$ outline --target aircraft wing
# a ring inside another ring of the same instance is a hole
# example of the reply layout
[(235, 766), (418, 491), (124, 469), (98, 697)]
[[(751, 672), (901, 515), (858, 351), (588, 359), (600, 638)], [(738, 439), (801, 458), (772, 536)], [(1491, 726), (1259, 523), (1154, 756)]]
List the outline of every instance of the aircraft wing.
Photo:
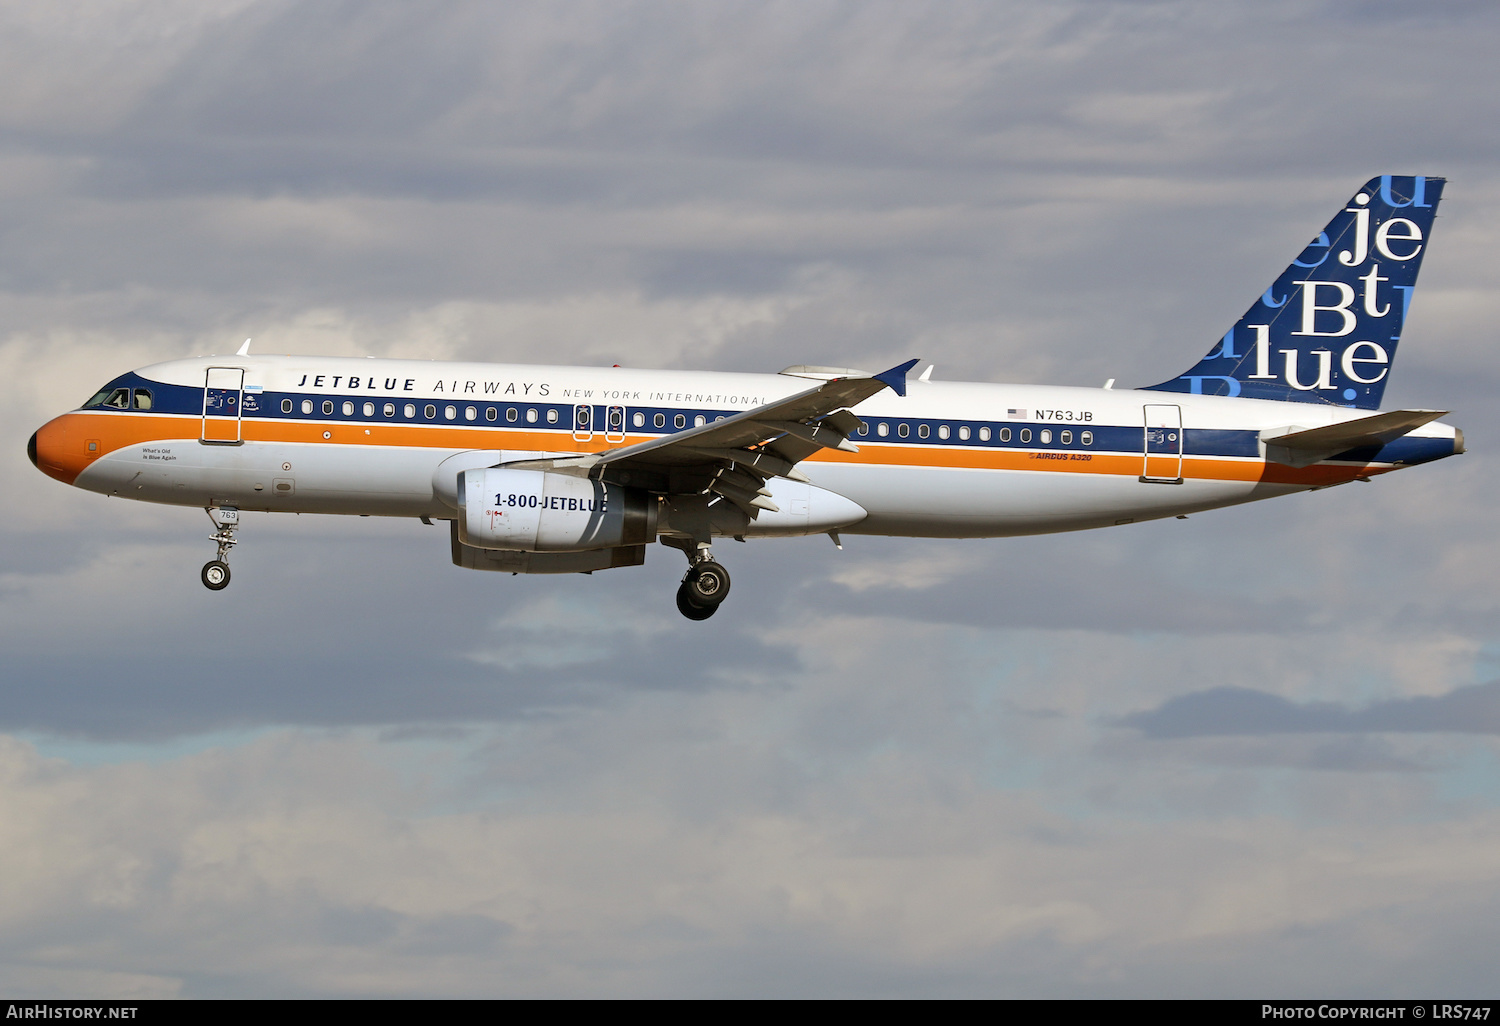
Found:
[(1377, 448), (1445, 415), (1449, 411), (1413, 410), (1397, 410), (1322, 427), (1269, 436), (1263, 433), (1262, 440), (1267, 444), (1267, 459), (1295, 467), (1308, 466), (1341, 453), (1363, 448)]
[(855, 452), (859, 449), (847, 438), (861, 423), (849, 408), (888, 387), (904, 396), (906, 392), (906, 375), (918, 361), (914, 359), (878, 374), (841, 376), (790, 397), (699, 426), (629, 446), (578, 459), (547, 461), (559, 470), (570, 467), (595, 477), (667, 494), (716, 492), (754, 518), (761, 509), (777, 512), (764, 484), (772, 476), (807, 481), (794, 465), (824, 448)]

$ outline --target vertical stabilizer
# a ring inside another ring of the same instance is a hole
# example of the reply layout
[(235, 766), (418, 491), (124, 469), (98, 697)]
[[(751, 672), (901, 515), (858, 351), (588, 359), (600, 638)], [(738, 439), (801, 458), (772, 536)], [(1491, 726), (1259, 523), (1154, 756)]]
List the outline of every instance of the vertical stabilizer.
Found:
[(1439, 177), (1384, 175), (1367, 182), (1198, 364), (1179, 377), (1151, 386), (1150, 390), (1320, 403), (1365, 409), (1379, 409), (1445, 181)]

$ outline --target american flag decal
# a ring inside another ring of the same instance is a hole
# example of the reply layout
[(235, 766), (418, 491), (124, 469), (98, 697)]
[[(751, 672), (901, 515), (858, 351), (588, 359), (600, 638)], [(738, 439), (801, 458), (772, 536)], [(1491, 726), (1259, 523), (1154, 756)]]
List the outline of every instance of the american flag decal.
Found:
[(1027, 416), (1027, 411), (1024, 409), (1008, 409), (1008, 419), (1015, 419), (1024, 420)]

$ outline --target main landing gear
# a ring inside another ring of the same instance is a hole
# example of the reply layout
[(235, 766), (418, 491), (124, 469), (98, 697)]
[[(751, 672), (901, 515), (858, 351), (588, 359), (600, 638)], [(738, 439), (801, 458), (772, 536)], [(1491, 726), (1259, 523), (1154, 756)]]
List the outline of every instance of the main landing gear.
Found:
[(676, 601), (679, 611), (690, 620), (705, 620), (714, 615), (718, 607), (728, 595), (730, 588), (730, 577), (724, 567), (712, 559), (711, 554), (706, 547), (698, 550), (677, 592)]
[(206, 588), (216, 591), (224, 589), (230, 582), (230, 569), (227, 563), (228, 553), (237, 542), (234, 533), (239, 525), (239, 509), (231, 507), (211, 507), (206, 510), (217, 531), (209, 538), (218, 544), (217, 558), (204, 564), (201, 573), (201, 580)]

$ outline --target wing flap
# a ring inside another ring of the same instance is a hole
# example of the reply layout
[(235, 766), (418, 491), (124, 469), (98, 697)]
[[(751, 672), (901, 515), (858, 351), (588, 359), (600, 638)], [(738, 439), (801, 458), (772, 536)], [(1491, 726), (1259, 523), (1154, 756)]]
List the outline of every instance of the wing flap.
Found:
[(840, 431), (835, 427), (827, 425), (825, 421), (814, 424), (805, 424), (793, 421), (758, 420), (756, 423), (773, 432), (790, 435), (821, 448), (830, 448), (852, 453), (859, 452), (858, 446), (848, 440), (848, 431)]
[(754, 472), (764, 477), (783, 477), (806, 483), (809, 479), (794, 467), (792, 462), (777, 457), (764, 447), (753, 449), (734, 449), (697, 447), (695, 451), (708, 460), (731, 464)]

